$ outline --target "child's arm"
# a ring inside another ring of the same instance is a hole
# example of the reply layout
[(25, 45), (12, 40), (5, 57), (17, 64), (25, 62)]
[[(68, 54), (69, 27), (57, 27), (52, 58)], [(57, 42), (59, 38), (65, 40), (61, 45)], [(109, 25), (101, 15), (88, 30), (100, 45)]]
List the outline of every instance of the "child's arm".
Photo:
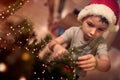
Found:
[(97, 57), (96, 55), (96, 60), (97, 64), (96, 65), (96, 69), (100, 70), (101, 71), (108, 71), (110, 69), (111, 65), (110, 64), (110, 60), (108, 55), (98, 55)]
[(53, 57), (55, 58), (65, 53), (66, 52), (68, 51), (64, 48), (66, 47), (63, 47), (63, 44), (65, 44), (65, 42), (63, 38), (61, 37), (59, 37), (57, 38), (56, 39), (51, 41), (48, 45), (48, 47), (53, 53)]
[(65, 42), (63, 38), (59, 37), (51, 41), (48, 45), (48, 46), (51, 51), (53, 51), (55, 46), (57, 45), (61, 45)]
[(100, 71), (108, 71), (110, 68), (110, 61), (108, 55), (102, 55), (94, 56), (91, 54), (86, 54), (88, 55), (81, 56), (78, 58), (78, 62), (77, 63), (79, 67), (86, 71), (93, 70), (94, 69), (98, 69)]
[[(64, 39), (63, 39), (60, 37), (57, 38), (48, 43), (46, 47), (40, 52), (39, 57), (41, 60), (45, 58), (45, 56), (49, 54), (50, 52), (50, 57), (49, 55), (50, 59), (56, 57), (60, 54), (61, 54), (65, 51), (67, 50), (61, 45), (64, 43)], [(52, 53), (52, 54), (51, 55), (51, 53)]]

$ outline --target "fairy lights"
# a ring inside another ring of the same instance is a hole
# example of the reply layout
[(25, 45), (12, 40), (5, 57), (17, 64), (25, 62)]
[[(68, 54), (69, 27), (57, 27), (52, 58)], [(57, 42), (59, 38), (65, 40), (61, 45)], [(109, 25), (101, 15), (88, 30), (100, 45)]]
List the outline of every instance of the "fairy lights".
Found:
[[(8, 6), (7, 9), (3, 10), (5, 11), (0, 12), (0, 21), (3, 20), (7, 19), (8, 17), (12, 15), (20, 8), (22, 7), (20, 6), (23, 6), (26, 1), (26, 0), (17, 0), (15, 3)], [(27, 1), (27, 2), (28, 2), (29, 1)]]

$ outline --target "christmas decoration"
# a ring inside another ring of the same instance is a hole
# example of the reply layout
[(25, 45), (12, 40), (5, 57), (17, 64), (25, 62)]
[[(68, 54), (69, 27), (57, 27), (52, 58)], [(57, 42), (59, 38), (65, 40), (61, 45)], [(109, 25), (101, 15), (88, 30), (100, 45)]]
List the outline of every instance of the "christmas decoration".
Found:
[(12, 4), (11, 4), (4, 10), (0, 12), (0, 22), (4, 21), (6, 19), (10, 16), (14, 14), (17, 10), (21, 8), (27, 0), (16, 0), (16, 2)]
[[(0, 46), (0, 63), (4, 64), (6, 68), (7, 69), (3, 72), (0, 72), (1, 76), (0, 77), (1, 80), (11, 79), (15, 79), (17, 80), (22, 75), (26, 77), (27, 78), (29, 77), (26, 75), (30, 74), (31, 68), (33, 67), (30, 67), (32, 65), (31, 61), (32, 59), (32, 55), (31, 57), (30, 52), (25, 49), (25, 45), (28, 43), (29, 39), (33, 32), (32, 29), (32, 24), (25, 19), (22, 19), (24, 20), (20, 20), (22, 21), (15, 25), (13, 24), (15, 23), (8, 22), (6, 21), (4, 25), (1, 27), (6, 28), (2, 30), (5, 30), (0, 32), (2, 33), (0, 37), (1, 38), (0, 43), (1, 43)], [(28, 67), (26, 66), (30, 66)]]
[(62, 79), (64, 80), (68, 79), (69, 80), (76, 80), (81, 76), (85, 76), (86, 74), (86, 72), (79, 68), (78, 67), (76, 64), (76, 62), (79, 56), (85, 55), (87, 52), (87, 50), (83, 52), (79, 52), (76, 48), (72, 48), (68, 49), (68, 51), (70, 53), (64, 53), (66, 54), (61, 56), (57, 58), (56, 58), (52, 61), (51, 61), (48, 63), (47, 63), (49, 67), (49, 71), (52, 72), (54, 72), (55, 75), (57, 72), (57, 75), (61, 75)]
[[(43, 50), (43, 49), (49, 42), (52, 38), (51, 35), (47, 34), (43, 40), (42, 38), (40, 42), (37, 41), (35, 34), (33, 30), (33, 26), (32, 22), (19, 16), (17, 16), (19, 19), (18, 23), (11, 20), (8, 20), (8, 17), (12, 15), (12, 16), (14, 16), (16, 15), (13, 15), (25, 2), (27, 0), (17, 0), (15, 4), (11, 4), (5, 11), (1, 12), (0, 13), (0, 21), (4, 21), (5, 23), (2, 24), (5, 26), (0, 27), (1, 28), (0, 35), (0, 80), (74, 80), (78, 79), (78, 77), (86, 74), (86, 72), (85, 72), (79, 68), (77, 66), (75, 63), (77, 60), (78, 56), (85, 55), (85, 52), (86, 54), (88, 50), (87, 49), (82, 52), (77, 51), (77, 49), (76, 48), (72, 48), (68, 49), (69, 54), (61, 56), (60, 58), (53, 60), (55, 61), (49, 62), (46, 58), (50, 56), (48, 54), (44, 60), (40, 60), (38, 56), (39, 52)], [(93, 46), (93, 43), (92, 44)]]
[(43, 59), (44, 64), (46, 64), (48, 69), (48, 70), (47, 72), (52, 74), (50, 75), (53, 75), (55, 80), (57, 79), (57, 80), (61, 79), (64, 80), (68, 79), (66, 80), (76, 80), (80, 77), (82, 77), (86, 75), (86, 71), (84, 71), (77, 66), (79, 65), (76, 65), (76, 62), (79, 56), (86, 55), (88, 53), (90, 53), (94, 55), (96, 54), (97, 46), (104, 41), (101, 39), (104, 39), (100, 37), (100, 38), (95, 39), (93, 40), (89, 43), (85, 45), (80, 47), (82, 50), (80, 50), (74, 47), (68, 49), (68, 52), (64, 52), (66, 53), (58, 57), (51, 60), (50, 58), (49, 60), (50, 55), (46, 56)]
[[(51, 39), (52, 39), (50, 35), (46, 35), (44, 39), (43, 39), (39, 42), (37, 42), (33, 29), (32, 24), (30, 21), (19, 16), (15, 16), (19, 18), (18, 22), (15, 23), (14, 21), (8, 20), (5, 22), (4, 27), (2, 25), (2, 27), (4, 31), (1, 31), (0, 39), (0, 67), (1, 65), (0, 72), (0, 79), (3, 80), (10, 80), (8, 79), (17, 80), (23, 78), (27, 80), (31, 80), (30, 79), (34, 80), (37, 78), (32, 76), (34, 76), (35, 68), (41, 64), (41, 66), (44, 65), (40, 63), (42, 62), (38, 59), (39, 50), (42, 50)], [(41, 67), (39, 67), (40, 69), (44, 69)], [(39, 69), (37, 67), (37, 69), (38, 71)], [(31, 43), (29, 42), (32, 41)], [(39, 72), (40, 73), (43, 71)], [(12, 43), (9, 43), (10, 42)]]

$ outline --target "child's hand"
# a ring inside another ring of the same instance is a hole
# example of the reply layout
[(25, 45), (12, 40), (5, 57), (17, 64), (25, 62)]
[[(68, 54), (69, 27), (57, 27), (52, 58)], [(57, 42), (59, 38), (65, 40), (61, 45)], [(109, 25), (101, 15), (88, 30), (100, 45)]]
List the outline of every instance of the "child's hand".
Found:
[(54, 60), (56, 58), (60, 58), (65, 54), (67, 53), (67, 50), (62, 46), (58, 44), (56, 44), (53, 50), (52, 60)]
[(52, 52), (54, 48), (58, 43), (54, 40), (52, 41), (48, 44), (48, 47)]
[(96, 65), (96, 59), (92, 54), (89, 54), (85, 55), (78, 57), (78, 61), (75, 63), (79, 65), (77, 66), (81, 68), (86, 71), (87, 71), (95, 69)]

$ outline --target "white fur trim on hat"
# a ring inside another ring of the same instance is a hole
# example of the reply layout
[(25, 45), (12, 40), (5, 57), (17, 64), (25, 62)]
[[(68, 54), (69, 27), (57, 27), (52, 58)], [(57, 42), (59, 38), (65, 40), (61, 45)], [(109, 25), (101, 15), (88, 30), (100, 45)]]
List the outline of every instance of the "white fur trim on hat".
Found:
[(114, 25), (116, 21), (116, 17), (113, 11), (111, 10), (113, 9), (111, 9), (105, 5), (103, 4), (94, 4), (86, 6), (84, 9), (82, 9), (78, 15), (78, 20), (80, 21), (85, 17), (88, 15), (100, 15), (104, 17), (108, 20), (110, 25)]

